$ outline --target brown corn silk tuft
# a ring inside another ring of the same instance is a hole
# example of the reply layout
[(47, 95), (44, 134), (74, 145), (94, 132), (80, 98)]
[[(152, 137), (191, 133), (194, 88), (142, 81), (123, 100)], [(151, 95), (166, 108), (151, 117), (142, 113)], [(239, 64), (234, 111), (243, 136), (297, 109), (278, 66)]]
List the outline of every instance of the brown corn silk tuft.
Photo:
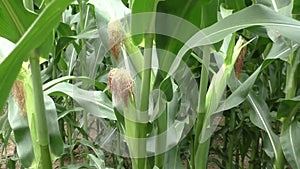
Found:
[(16, 101), (19, 106), (19, 107), (21, 111), (21, 115), (25, 117), (27, 113), (26, 110), (26, 105), (25, 92), (24, 87), (22, 82), (18, 80), (16, 80), (12, 88), (12, 94)]
[(134, 93), (134, 81), (131, 76), (127, 70), (123, 69), (113, 68), (109, 73), (108, 83), (110, 91), (112, 92), (116, 104), (123, 102), (125, 105), (126, 107), (128, 104), (128, 100)]
[(244, 59), (247, 52), (247, 46), (244, 46), (241, 50), (238, 57), (236, 62), (235, 65), (235, 74), (238, 79), (240, 76), (240, 74), (242, 70), (244, 62)]
[(124, 37), (125, 39), (125, 34), (121, 25), (119, 21), (120, 20), (114, 20), (110, 22), (109, 21), (108, 28), (108, 34), (109, 40), (110, 50), (115, 60), (118, 62), (119, 58), (119, 52), (121, 48), (123, 41)]

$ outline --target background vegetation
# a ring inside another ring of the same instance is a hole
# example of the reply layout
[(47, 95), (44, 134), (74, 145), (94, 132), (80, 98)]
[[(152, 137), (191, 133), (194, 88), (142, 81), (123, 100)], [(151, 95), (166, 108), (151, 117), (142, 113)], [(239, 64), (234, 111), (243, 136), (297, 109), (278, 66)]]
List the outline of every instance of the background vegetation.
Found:
[(194, 169), (211, 168), (249, 168), (253, 169), (266, 168), (300, 168), (300, 128), (299, 66), (300, 58), (300, 24), (299, 20), (300, 0), (142, 0), (76, 0), (0, 0), (0, 111), (0, 130), (1, 168), (132, 168), (136, 169), (149, 168), (190, 168)]

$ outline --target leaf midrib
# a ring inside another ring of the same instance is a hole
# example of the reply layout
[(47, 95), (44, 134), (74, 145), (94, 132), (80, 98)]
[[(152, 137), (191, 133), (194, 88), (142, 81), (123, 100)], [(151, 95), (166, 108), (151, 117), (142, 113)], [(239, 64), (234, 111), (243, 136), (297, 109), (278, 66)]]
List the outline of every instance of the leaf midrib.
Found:
[(292, 131), (292, 127), (290, 125), (289, 130), (289, 134), (291, 146), (292, 148), (293, 156), (295, 159), (295, 160), (297, 167), (299, 167), (298, 164), (296, 156), (297, 157), (295, 150), (294, 146), (295, 148), (293, 136), (291, 129)]
[(19, 19), (15, 13), (11, 6), (7, 1), (8, 0), (4, 0), (2, 1), (10, 16), (13, 21), (13, 22), (15, 25), (21, 36), (25, 33), (25, 29), (21, 23)]
[(253, 98), (251, 96), (251, 94), (247, 96), (254, 108), (256, 113), (258, 114), (261, 121), (269, 137), (270, 141), (272, 145), (273, 150), (274, 150), (275, 157), (277, 160), (277, 152), (275, 144), (275, 140), (274, 142), (272, 135), (271, 134), (272, 130), (271, 132), (269, 128), (267, 125), (263, 116), (261, 115), (259, 110), (254, 102)]

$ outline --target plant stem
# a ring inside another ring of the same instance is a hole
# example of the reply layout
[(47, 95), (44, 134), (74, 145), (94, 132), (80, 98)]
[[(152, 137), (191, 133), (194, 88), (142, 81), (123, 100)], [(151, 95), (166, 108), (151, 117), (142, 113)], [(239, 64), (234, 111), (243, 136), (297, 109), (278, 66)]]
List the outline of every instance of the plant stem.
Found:
[[(82, 48), (81, 49), (81, 55), (80, 59), (81, 65), (82, 74), (85, 76), (89, 75), (88, 74), (87, 71), (86, 54), (86, 49), (85, 40), (83, 39), (80, 40)], [(81, 33), (83, 31), (85, 27), (85, 24), (84, 13), (82, 13), (86, 11), (84, 11), (84, 7), (85, 3), (81, 0), (78, 0), (78, 4), (80, 13), (80, 29)], [(85, 131), (87, 131), (88, 125), (87, 116), (87, 112), (85, 111), (83, 111), (83, 116), (84, 122), (83, 127)], [(85, 82), (83, 85), (84, 90), (85, 89), (89, 87), (88, 86)], [(88, 15), (88, 13), (85, 14)]]
[(229, 122), (230, 120), (229, 133), (229, 138), (228, 155), (228, 161), (226, 167), (228, 169), (232, 169), (233, 165), (233, 154), (234, 140), (234, 136), (233, 132), (235, 128), (236, 114), (233, 110), (231, 110), (230, 118)]
[[(224, 139), (222, 151), (225, 152), (227, 151), (228, 138), (229, 136), (228, 137), (228, 132), (226, 132), (225, 134), (224, 132), (223, 141)], [(224, 157), (222, 160), (222, 166), (226, 166), (227, 161)], [(228, 118), (225, 118), (225, 124), (227, 124)]]
[[(72, 124), (68, 123), (67, 124), (68, 139), (68, 143), (70, 147), (72, 147), (72, 140), (73, 142), (72, 137)], [(74, 164), (75, 160), (73, 152), (73, 148), (71, 148), (69, 153), (70, 154), (71, 164)]]
[[(129, 115), (136, 112), (136, 110), (130, 106), (132, 104), (128, 104), (128, 105), (124, 107), (125, 123), (125, 135), (128, 137), (127, 142), (130, 152), (132, 156), (132, 169), (143, 169), (147, 167), (146, 155), (147, 151), (146, 150), (147, 125), (147, 123), (138, 121), (137, 122), (138, 118), (133, 119), (127, 117), (133, 117)], [(145, 44), (144, 57), (143, 70), (141, 74), (142, 79), (141, 90), (141, 101), (138, 113), (142, 113), (140, 115), (136, 114), (134, 117), (140, 116), (141, 117), (146, 117), (148, 111), (149, 95), (150, 91), (151, 71), (152, 50), (153, 42), (153, 35), (145, 35)]]
[(237, 149), (237, 151), (235, 153), (235, 158), (236, 156), (235, 162), (236, 160), (235, 164), (235, 167), (232, 168), (239, 168), (240, 154), (239, 149)]
[(125, 48), (127, 53), (128, 53), (130, 60), (132, 63), (135, 69), (138, 74), (139, 77), (142, 78), (142, 76), (140, 72), (143, 70), (144, 66), (143, 67), (144, 61), (144, 59), (142, 54), (139, 48), (133, 44), (132, 39), (130, 38), (125, 38), (123, 43), (124, 43)]
[(205, 107), (206, 101), (206, 97), (208, 84), (208, 80), (209, 68), (210, 58), (209, 47), (204, 47), (203, 54), (203, 62), (201, 70), (200, 87), (199, 91), (198, 108), (197, 113), (198, 113), (197, 117), (195, 133), (194, 150), (193, 149), (194, 153), (192, 155), (191, 161), (193, 168), (197, 168), (198, 165), (196, 165), (199, 161), (196, 161), (196, 159), (203, 159), (201, 161), (205, 158), (198, 157), (198, 155), (204, 155), (205, 157), (205, 154), (198, 154), (198, 146), (200, 142), (200, 138), (201, 132), (202, 129), (205, 116), (206, 109)]
[[(149, 34), (145, 34), (145, 42), (144, 61), (144, 68), (142, 74), (142, 81), (141, 96), (140, 113), (147, 113), (148, 109), (149, 97), (150, 89), (151, 73), (152, 53), (153, 39), (153, 35)], [(143, 157), (138, 159), (138, 169), (141, 169), (146, 168), (146, 140), (139, 142), (138, 148), (141, 153)], [(141, 123), (138, 125), (139, 129), (137, 130), (139, 139), (140, 138), (146, 138), (147, 134), (147, 124), (145, 123)]]
[[(297, 88), (297, 79), (296, 81), (297, 73), (297, 69), (300, 61), (299, 57), (300, 53), (300, 50), (297, 50), (297, 54), (291, 54), (289, 58), (290, 62), (287, 66), (286, 83), (286, 87), (285, 89), (286, 93), (286, 97), (284, 98), (288, 99), (292, 98), (295, 96)], [(284, 168), (285, 160), (281, 144), (279, 145), (277, 152), (277, 158), (275, 164), (275, 169), (280, 169)], [(289, 127), (293, 117), (296, 115), (297, 111), (292, 111), (285, 117), (283, 118), (282, 123), (281, 134)]]
[[(166, 131), (167, 127), (167, 113), (165, 110), (159, 118), (158, 117), (157, 124), (157, 135), (159, 135), (165, 131)], [(165, 150), (166, 148), (166, 137), (157, 137), (156, 142), (156, 152), (160, 152), (161, 150)], [(159, 168), (163, 168), (165, 153), (161, 153), (163, 154), (156, 155), (155, 158), (155, 166), (157, 166)]]
[(197, 159), (199, 160), (195, 161), (195, 169), (206, 169), (207, 167), (207, 163), (209, 151), (210, 143), (211, 139), (210, 138), (208, 139), (204, 142), (199, 144), (196, 154), (196, 159)]
[(39, 57), (35, 56), (36, 55), (32, 52), (29, 58), (31, 67), (34, 96), (36, 115), (36, 119), (37, 125), (36, 123), (37, 128), (38, 140), (40, 146), (41, 156), (41, 165), (43, 169), (51, 169), (52, 165), (49, 148), (49, 139), (48, 134), (47, 121), (45, 113), (45, 108), (44, 97), (42, 87), (41, 75), (40, 72)]
[[(79, 8), (80, 16), (80, 23), (79, 28), (80, 32), (83, 32), (86, 27), (87, 22), (89, 13), (89, 6), (87, 6), (84, 0), (77, 0)], [(87, 53), (87, 49), (85, 39), (80, 39), (81, 45), (80, 60), (81, 65), (82, 75), (87, 76), (89, 76), (88, 70), (87, 59), (86, 61)], [(88, 112), (84, 110), (83, 113), (83, 127), (84, 131), (88, 132)], [(89, 88), (89, 84), (87, 83), (83, 83), (83, 89), (87, 89)], [(88, 146), (84, 146), (85, 152), (88, 153), (89, 151), (87, 147)], [(86, 163), (89, 163), (89, 159), (87, 157), (86, 159)], [(87, 135), (83, 137), (86, 139), (88, 139)]]
[(257, 163), (256, 165), (255, 159), (258, 154), (257, 151), (258, 153), (259, 136), (258, 138), (259, 133), (258, 130), (255, 134), (255, 138), (251, 141), (251, 144), (252, 148), (250, 158), (249, 169), (253, 169), (257, 168)]

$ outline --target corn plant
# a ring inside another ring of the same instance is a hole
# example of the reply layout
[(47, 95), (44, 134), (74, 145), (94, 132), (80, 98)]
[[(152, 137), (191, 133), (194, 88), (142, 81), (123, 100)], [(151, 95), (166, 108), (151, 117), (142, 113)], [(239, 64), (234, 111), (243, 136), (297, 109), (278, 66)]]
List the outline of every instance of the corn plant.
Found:
[[(300, 142), (296, 135), (300, 132), (299, 117), (299, 91), (298, 83), (300, 28), (299, 15), (300, 4), (298, 0), (275, 1), (259, 0), (203, 0), (199, 1), (187, 0), (134, 0), (82, 0), (72, 1), (46, 0), (42, 1), (34, 0), (0, 0), (0, 109), (4, 112), (0, 117), (0, 140), (1, 156), (6, 168), (90, 168), (182, 168), (201, 169), (215, 167), (231, 169), (236, 168), (300, 168)], [(15, 144), (16, 148), (14, 158), (6, 155), (9, 144)]]

